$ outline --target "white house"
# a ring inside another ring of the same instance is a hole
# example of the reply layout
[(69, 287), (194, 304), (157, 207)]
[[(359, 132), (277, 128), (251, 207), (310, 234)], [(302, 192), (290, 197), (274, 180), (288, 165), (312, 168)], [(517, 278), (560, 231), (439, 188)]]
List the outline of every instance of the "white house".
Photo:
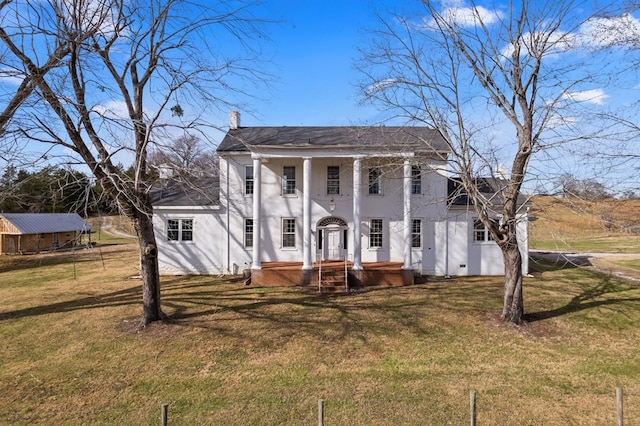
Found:
[[(328, 281), (338, 281), (338, 285), (411, 284), (415, 275), (503, 275), (502, 255), (463, 197), (452, 197), (446, 170), (449, 150), (437, 131), (424, 127), (240, 127), (238, 113), (231, 112), (230, 128), (217, 150), (219, 157), (219, 180), (210, 179), (191, 188), (171, 181), (160, 184), (152, 195), (161, 272), (165, 274), (230, 274), (251, 270), (252, 282), (265, 285), (298, 284), (329, 285)], [(527, 218), (524, 210), (520, 221), (521, 249), (527, 274)]]

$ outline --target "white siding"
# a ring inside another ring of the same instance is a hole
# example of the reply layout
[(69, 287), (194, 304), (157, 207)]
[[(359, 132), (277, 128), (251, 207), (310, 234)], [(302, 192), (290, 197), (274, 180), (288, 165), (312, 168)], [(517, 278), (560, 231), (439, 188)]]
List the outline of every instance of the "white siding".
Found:
[[(244, 220), (253, 217), (253, 196), (245, 194), (245, 166), (253, 165), (250, 154), (225, 155), (220, 160), (220, 207), (216, 210), (203, 210), (196, 208), (155, 209), (154, 223), (158, 243), (161, 274), (215, 274), (238, 273), (252, 264), (252, 249), (244, 246)], [(503, 275), (502, 255), (497, 245), (491, 242), (481, 243), (473, 242), (472, 235), (473, 212), (460, 209), (447, 209), (447, 179), (444, 172), (445, 162), (433, 159), (422, 159), (423, 166), (422, 193), (411, 196), (412, 218), (422, 219), (422, 248), (412, 248), (412, 264), (416, 270), (429, 275)], [(303, 162), (301, 157), (286, 158), (265, 158), (262, 162), (262, 226), (261, 245), (263, 262), (278, 261), (303, 262), (303, 242), (302, 215)], [(362, 166), (362, 262), (403, 261), (403, 196), (402, 161), (398, 160), (383, 167), (383, 195), (368, 195), (368, 171), (373, 162), (367, 159)], [(348, 242), (348, 258), (353, 260), (353, 158), (313, 158), (311, 164), (311, 223), (312, 259), (316, 261), (317, 223), (324, 218), (332, 215), (342, 219), (349, 225)], [(192, 218), (194, 222), (194, 240), (190, 242), (168, 242), (166, 236), (166, 221), (170, 218)], [(296, 218), (296, 247), (282, 248), (282, 218)], [(369, 222), (371, 218), (383, 219), (383, 247), (369, 248)], [(282, 195), (281, 177), (284, 166), (296, 166), (296, 194)], [(333, 195), (327, 194), (327, 167), (331, 166), (340, 166), (340, 193)], [(527, 258), (527, 224), (525, 219), (519, 225), (523, 258)], [(329, 204), (333, 198), (336, 210), (330, 213)], [(524, 274), (528, 272), (528, 264), (524, 262)]]

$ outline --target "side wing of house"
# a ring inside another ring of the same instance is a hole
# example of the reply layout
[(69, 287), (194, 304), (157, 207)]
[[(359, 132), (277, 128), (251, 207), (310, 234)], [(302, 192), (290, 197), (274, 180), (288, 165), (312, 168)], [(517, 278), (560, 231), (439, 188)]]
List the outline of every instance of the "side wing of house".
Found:
[(219, 181), (218, 177), (206, 177), (189, 182), (179, 181), (161, 181), (150, 194), (153, 207), (153, 222), (158, 248), (158, 258), (160, 273), (166, 275), (201, 274), (219, 275), (226, 272), (228, 254), (225, 243), (226, 225), (223, 220), (224, 216), (220, 209), (218, 189)]
[(225, 236), (225, 226), (216, 210), (183, 206), (178, 206), (170, 208), (154, 208), (153, 222), (158, 248), (160, 274), (169, 275), (183, 275), (196, 274), (218, 275), (226, 272), (226, 251), (223, 243)]
[[(501, 249), (491, 238), (487, 229), (477, 220), (477, 216), (472, 209), (451, 208), (445, 220), (437, 224), (438, 245), (439, 249), (444, 255), (439, 258), (436, 267), (436, 275), (454, 276), (491, 275), (504, 275), (504, 264)], [(523, 261), (522, 266), (524, 275), (528, 274), (528, 220), (526, 212), (518, 216), (517, 232), (518, 236), (518, 243)]]

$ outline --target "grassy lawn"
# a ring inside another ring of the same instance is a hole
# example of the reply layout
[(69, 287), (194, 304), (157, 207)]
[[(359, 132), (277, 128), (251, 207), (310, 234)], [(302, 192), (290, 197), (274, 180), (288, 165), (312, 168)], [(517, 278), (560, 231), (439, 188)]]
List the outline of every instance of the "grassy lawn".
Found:
[(579, 269), (547, 270), (525, 280), (525, 302), (530, 321), (526, 327), (516, 328), (499, 323), (502, 283), (499, 278), (449, 279), (401, 288), (380, 288), (347, 296), (326, 298), (294, 288), (258, 288), (214, 277), (167, 277), (163, 279), (163, 306), (172, 319), (137, 331), (135, 318), (141, 311), (140, 283), (133, 276), (137, 275), (135, 245), (128, 243), (75, 252), (19, 257), (0, 257), (0, 394), (0, 424), (158, 424), (162, 403), (169, 403), (169, 424), (277, 425), (317, 425), (317, 401), (324, 398), (326, 425), (468, 425), (469, 390), (478, 392), (478, 425), (592, 425), (615, 424), (615, 387), (624, 386), (627, 424), (640, 423), (640, 288)]
[(640, 271), (640, 259), (632, 259), (628, 260), (612, 260), (612, 263), (629, 268)]
[(628, 231), (632, 229), (639, 229), (637, 214), (640, 208), (640, 200), (619, 200), (611, 199), (590, 201), (549, 197), (533, 197), (531, 213), (537, 220), (530, 222), (530, 248), (544, 250), (632, 253), (640, 253), (640, 236)]

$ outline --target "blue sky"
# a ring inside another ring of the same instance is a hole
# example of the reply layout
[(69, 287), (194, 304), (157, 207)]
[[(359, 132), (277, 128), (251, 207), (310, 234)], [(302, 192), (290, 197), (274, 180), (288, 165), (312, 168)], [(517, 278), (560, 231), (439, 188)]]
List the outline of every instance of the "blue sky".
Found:
[(272, 40), (266, 47), (268, 52), (273, 52), (272, 60), (277, 78), (274, 82), (272, 97), (269, 102), (256, 102), (255, 118), (246, 113), (242, 115), (242, 125), (248, 126), (257, 125), (336, 125), (365, 124), (375, 119), (375, 109), (358, 105), (356, 84), (359, 77), (352, 64), (358, 55), (357, 49), (365, 39), (363, 28), (372, 24), (374, 17), (373, 6), (367, 0), (347, 1), (330, 0), (322, 1), (271, 0), (266, 2), (264, 9), (268, 16), (283, 22), (268, 28), (268, 34)]

